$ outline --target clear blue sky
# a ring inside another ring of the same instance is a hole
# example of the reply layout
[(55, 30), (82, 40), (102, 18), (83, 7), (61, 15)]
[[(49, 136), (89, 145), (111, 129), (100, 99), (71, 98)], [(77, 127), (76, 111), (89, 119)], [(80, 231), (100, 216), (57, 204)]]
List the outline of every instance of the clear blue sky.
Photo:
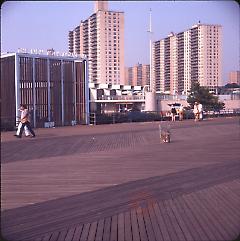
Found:
[[(201, 23), (214, 24), (219, 24), (223, 26), (223, 81), (227, 81), (228, 72), (240, 69), (239, 64), (240, 40), (239, 42), (240, 22), (240, 14), (237, 2), (231, 1), (109, 1), (109, 10), (121, 11), (125, 12), (125, 66), (132, 66), (138, 63), (149, 64), (149, 36), (147, 32), (149, 21), (149, 9), (152, 8), (153, 41), (165, 38), (172, 31), (176, 33), (183, 31), (190, 28), (200, 20)], [(68, 31), (79, 25), (81, 20), (85, 20), (93, 13), (94, 5), (94, 1), (10, 1), (6, 1), (1, 7), (1, 52), (15, 52), (18, 48), (37, 49), (44, 49), (53, 48), (57, 51), (64, 52), (68, 52)]]

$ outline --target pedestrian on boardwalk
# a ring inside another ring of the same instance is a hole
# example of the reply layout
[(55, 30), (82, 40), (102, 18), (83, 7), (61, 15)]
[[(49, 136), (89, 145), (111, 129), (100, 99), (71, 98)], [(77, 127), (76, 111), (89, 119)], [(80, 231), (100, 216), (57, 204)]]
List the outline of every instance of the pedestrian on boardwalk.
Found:
[(203, 107), (201, 103), (198, 103), (199, 119), (199, 120), (203, 120)]
[(35, 133), (32, 129), (29, 121), (29, 111), (26, 106), (26, 105), (21, 104), (20, 106), (21, 116), (21, 121), (20, 119), (22, 126), (21, 124), (19, 135), (16, 135), (16, 137), (20, 138), (22, 137), (22, 133), (24, 129), (24, 128), (26, 125), (28, 129), (32, 135), (31, 137), (35, 137)]
[[(20, 121), (17, 128), (16, 134), (13, 136), (18, 136), (20, 134), (20, 130), (22, 125), (21, 121)], [(25, 136), (28, 137), (30, 136), (30, 132), (27, 127), (26, 124), (24, 128)]]
[(182, 121), (183, 119), (183, 105), (180, 105), (179, 110), (179, 121)]
[(176, 108), (173, 106), (172, 105), (171, 112), (172, 121), (175, 121), (176, 119), (176, 113), (177, 115)]
[(195, 102), (194, 106), (193, 111), (195, 117), (195, 121), (199, 121), (199, 115), (198, 102)]

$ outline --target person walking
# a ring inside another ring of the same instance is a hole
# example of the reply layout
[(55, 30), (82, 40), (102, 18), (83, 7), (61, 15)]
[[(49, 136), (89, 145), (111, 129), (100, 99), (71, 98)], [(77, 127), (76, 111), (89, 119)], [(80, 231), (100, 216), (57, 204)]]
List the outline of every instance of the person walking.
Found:
[(27, 126), (28, 129), (32, 135), (31, 137), (35, 137), (36, 136), (34, 131), (32, 130), (29, 120), (29, 112), (26, 106), (26, 105), (21, 104), (20, 106), (21, 116), (21, 120), (20, 120), (22, 125), (21, 125), (19, 134), (15, 136), (18, 138), (21, 138), (22, 136), (23, 131), (25, 126)]
[(199, 121), (199, 115), (198, 102), (195, 102), (194, 106), (193, 111), (195, 117), (195, 121)]
[[(18, 136), (20, 133), (20, 131), (22, 124), (23, 123), (19, 122), (16, 133), (14, 136)], [(27, 127), (26, 124), (24, 128), (25, 136), (28, 137), (30, 136), (30, 132)]]
[(181, 104), (179, 108), (179, 121), (182, 121), (183, 119), (183, 105)]
[(203, 107), (201, 103), (198, 103), (199, 119), (199, 120), (203, 120)]
[(176, 108), (173, 106), (172, 105), (171, 112), (172, 121), (175, 121), (176, 119), (176, 113), (177, 115)]

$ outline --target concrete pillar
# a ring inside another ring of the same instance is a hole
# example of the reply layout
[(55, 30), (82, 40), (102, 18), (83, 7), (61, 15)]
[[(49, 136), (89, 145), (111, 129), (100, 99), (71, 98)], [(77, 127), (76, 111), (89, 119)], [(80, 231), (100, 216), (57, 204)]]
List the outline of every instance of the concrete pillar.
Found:
[(16, 123), (18, 120), (18, 116), (19, 118), (20, 114), (19, 110), (18, 110), (21, 103), (20, 104), (21, 99), (20, 86), (20, 58), (18, 54), (16, 52), (15, 57), (15, 96), (16, 100), (15, 98), (16, 108), (15, 106), (16, 114)]
[(145, 111), (156, 111), (156, 93), (154, 92), (145, 92)]

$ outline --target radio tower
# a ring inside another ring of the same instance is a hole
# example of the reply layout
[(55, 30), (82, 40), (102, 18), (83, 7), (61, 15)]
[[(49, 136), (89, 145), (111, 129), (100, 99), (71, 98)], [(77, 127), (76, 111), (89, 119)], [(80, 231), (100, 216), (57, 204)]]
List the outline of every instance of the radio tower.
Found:
[(147, 32), (149, 33), (150, 43), (150, 83), (149, 90), (145, 92), (145, 111), (155, 112), (156, 110), (156, 99), (155, 86), (153, 82), (152, 69), (152, 32), (152, 27), (151, 12), (151, 8), (150, 10), (150, 17), (149, 30)]
[(154, 91), (153, 83), (152, 72), (152, 33), (153, 35), (152, 28), (152, 21), (151, 17), (152, 19), (151, 11), (152, 11), (150, 7), (149, 22), (149, 28), (148, 33), (149, 31), (150, 47), (150, 86), (149, 90), (150, 92)]

